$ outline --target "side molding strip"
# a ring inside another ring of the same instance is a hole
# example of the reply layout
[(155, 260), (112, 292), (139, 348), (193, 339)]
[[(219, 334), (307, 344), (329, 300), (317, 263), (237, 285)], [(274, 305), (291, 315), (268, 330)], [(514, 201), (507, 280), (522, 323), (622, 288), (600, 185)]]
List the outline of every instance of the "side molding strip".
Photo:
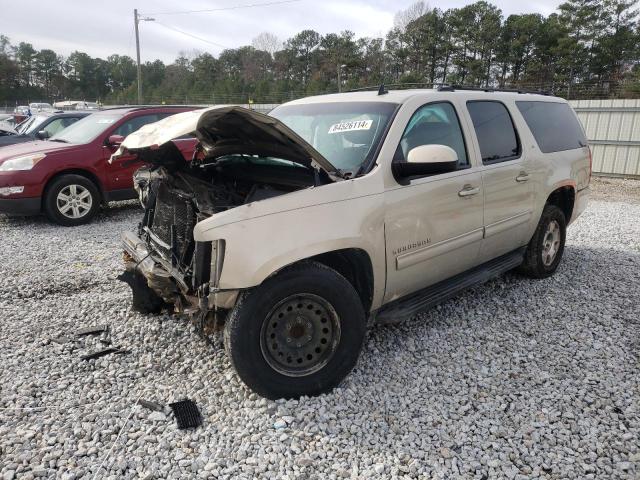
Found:
[(492, 236), (503, 232), (530, 221), (533, 212), (529, 210), (508, 218), (499, 221), (485, 227), (485, 238), (488, 238)]
[(479, 228), (470, 232), (437, 243), (433, 245), (428, 246), (400, 255), (396, 259), (396, 269), (400, 270), (449, 252), (463, 247), (473, 243), (481, 241), (483, 237), (483, 228)]

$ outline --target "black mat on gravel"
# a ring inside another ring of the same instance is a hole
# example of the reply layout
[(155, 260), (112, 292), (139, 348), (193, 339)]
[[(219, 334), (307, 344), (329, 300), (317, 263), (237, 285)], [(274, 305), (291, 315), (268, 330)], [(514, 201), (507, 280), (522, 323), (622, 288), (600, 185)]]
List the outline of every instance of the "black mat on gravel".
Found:
[(178, 424), (178, 428), (181, 429), (194, 428), (202, 425), (202, 416), (196, 404), (190, 400), (186, 399), (181, 401), (170, 404), (170, 406), (176, 418)]

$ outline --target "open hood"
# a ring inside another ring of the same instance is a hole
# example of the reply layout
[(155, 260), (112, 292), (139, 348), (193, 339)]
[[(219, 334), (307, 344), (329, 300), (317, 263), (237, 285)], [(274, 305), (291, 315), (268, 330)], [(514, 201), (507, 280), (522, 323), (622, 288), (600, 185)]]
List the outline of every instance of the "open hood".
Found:
[(157, 150), (162, 146), (181, 136), (193, 134), (199, 139), (207, 157), (216, 157), (233, 154), (259, 155), (266, 157), (274, 157), (295, 162), (307, 166), (313, 165), (322, 169), (331, 174), (339, 173), (335, 167), (301, 137), (279, 120), (255, 111), (236, 106), (224, 106), (180, 113), (143, 127), (128, 136), (112, 156), (112, 160), (128, 152), (144, 154), (146, 150)]

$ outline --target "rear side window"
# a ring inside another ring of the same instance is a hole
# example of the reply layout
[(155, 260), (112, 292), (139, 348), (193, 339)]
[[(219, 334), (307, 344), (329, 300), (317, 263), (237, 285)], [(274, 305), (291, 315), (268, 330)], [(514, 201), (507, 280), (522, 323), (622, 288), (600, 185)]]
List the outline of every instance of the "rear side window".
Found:
[(483, 163), (488, 164), (511, 160), (520, 157), (520, 142), (509, 112), (505, 105), (496, 101), (469, 101), (467, 105), (474, 127), (479, 144)]
[(542, 153), (549, 153), (575, 149), (587, 146), (587, 140), (579, 122), (568, 104), (562, 103), (527, 101), (520, 101), (516, 103), (535, 139)]

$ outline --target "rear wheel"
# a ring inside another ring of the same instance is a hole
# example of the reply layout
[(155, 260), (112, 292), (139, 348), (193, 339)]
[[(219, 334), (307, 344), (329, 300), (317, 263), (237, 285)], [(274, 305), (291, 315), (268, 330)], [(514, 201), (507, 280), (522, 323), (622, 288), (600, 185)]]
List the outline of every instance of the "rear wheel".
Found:
[(556, 270), (561, 260), (563, 254), (566, 237), (566, 220), (563, 212), (558, 206), (547, 204), (545, 206), (538, 225), (534, 234), (527, 247), (522, 265), (517, 269), (520, 273), (533, 278), (544, 278), (553, 274)]
[(97, 187), (92, 181), (80, 175), (68, 174), (56, 178), (47, 188), (44, 198), (44, 210), (49, 220), (64, 226), (75, 226), (90, 222), (96, 214), (100, 205), (100, 195)]
[(267, 398), (294, 398), (303, 395), (315, 395), (329, 391), (337, 385), (354, 367), (361, 349), (366, 327), (364, 310), (357, 294), (352, 285), (336, 271), (317, 263), (305, 263), (288, 269), (269, 279), (259, 286), (242, 294), (227, 320), (225, 328), (225, 347), (232, 364), (240, 377), (252, 390)]

